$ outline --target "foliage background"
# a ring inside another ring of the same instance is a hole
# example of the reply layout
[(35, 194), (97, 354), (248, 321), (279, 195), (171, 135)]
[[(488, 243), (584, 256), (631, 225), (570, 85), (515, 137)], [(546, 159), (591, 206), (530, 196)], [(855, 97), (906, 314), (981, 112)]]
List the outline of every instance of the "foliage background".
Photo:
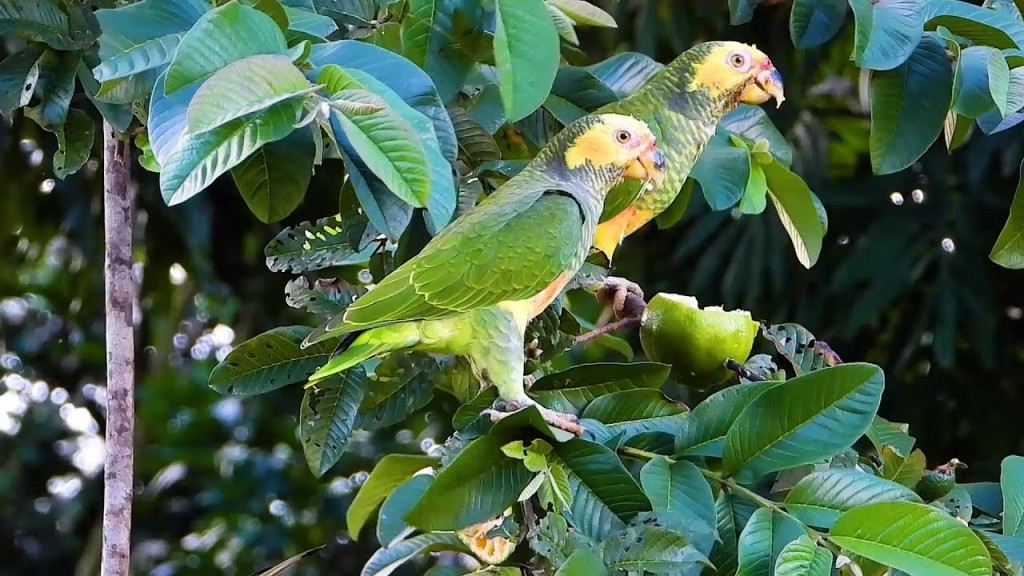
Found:
[[(692, 293), (703, 302), (743, 307), (766, 321), (797, 321), (830, 343), (844, 359), (874, 362), (886, 369), (888, 384), (880, 415), (910, 424), (922, 449), (940, 463), (955, 456), (971, 465), (961, 479), (995, 479), (1003, 455), (1022, 451), (1023, 295), (1015, 275), (986, 259), (1007, 213), (1022, 155), (1022, 127), (972, 141), (950, 157), (940, 142), (913, 167), (885, 178), (871, 176), (865, 79), (849, 59), (854, 30), (850, 19), (836, 38), (818, 50), (796, 52), (789, 37), (789, 3), (763, 3), (752, 24), (729, 26), (725, 2), (621, 1), (603, 3), (621, 25), (617, 30), (580, 29), (581, 42), (591, 63), (628, 48), (665, 62), (698, 41), (725, 38), (755, 43), (772, 57), (786, 81), (787, 102), (770, 115), (797, 151), (796, 166), (829, 210), (829, 231), (820, 261), (810, 272), (799, 266), (781, 229), (768, 218), (709, 212), (695, 201), (681, 224), (667, 231), (651, 226), (630, 238), (616, 258), (619, 274), (637, 281), (648, 291)], [(155, 175), (135, 169), (140, 202), (136, 244), (141, 293), (139, 392), (135, 563), (140, 574), (243, 574), (326, 541), (329, 552), (304, 564), (298, 573), (355, 573), (376, 546), (371, 537), (354, 544), (344, 532), (344, 511), (377, 455), (387, 451), (424, 452), (448, 434), (449, 423), (429, 415), (404, 429), (362, 437), (323, 482), (310, 476), (295, 435), (296, 411), (301, 392), (294, 386), (254, 399), (227, 398), (206, 387), (208, 372), (227, 348), (269, 328), (300, 321), (281, 297), (287, 277), (266, 272), (262, 247), (281, 227), (257, 222), (226, 177), (205, 194), (169, 210), (161, 200)], [(96, 161), (64, 182), (50, 174), (53, 139), (21, 117), (0, 125), (0, 337), (0, 574), (95, 574), (98, 564), (101, 479), (98, 473), (104, 411), (100, 173)], [(283, 225), (317, 218), (332, 211), (340, 169), (328, 163), (319, 170), (302, 206)]]

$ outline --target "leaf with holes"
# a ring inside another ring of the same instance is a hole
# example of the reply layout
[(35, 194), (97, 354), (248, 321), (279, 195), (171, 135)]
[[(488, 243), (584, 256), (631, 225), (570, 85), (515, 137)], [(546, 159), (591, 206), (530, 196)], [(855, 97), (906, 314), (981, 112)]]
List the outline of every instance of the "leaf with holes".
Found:
[(359, 533), (377, 507), (400, 485), (420, 470), (437, 465), (438, 459), (430, 456), (422, 455), (388, 454), (379, 461), (363, 485), (356, 494), (346, 514), (346, 523), (349, 534), (354, 540), (358, 540)]
[(867, 429), (878, 408), (884, 386), (884, 374), (876, 365), (862, 363), (849, 363), (816, 371), (776, 385), (750, 402), (733, 424), (726, 437), (723, 467), (725, 472), (731, 474), (744, 469), (757, 475), (815, 462), (853, 444)]
[(307, 94), (315, 89), (296, 66), (284, 55), (256, 55), (234, 61), (217, 71), (198, 89), (188, 107), (187, 116), (188, 131), (192, 134), (200, 134), (243, 116), (263, 110), (279, 102)]
[(315, 386), (306, 389), (299, 412), (299, 436), (307, 463), (316, 477), (322, 477), (342, 456), (355, 426), (360, 405), (369, 385), (369, 381), (361, 366), (356, 366), (342, 373), (318, 381)]
[(604, 561), (607, 566), (626, 573), (679, 573), (700, 566), (710, 566), (707, 558), (688, 543), (686, 537), (666, 528), (645, 525), (630, 527), (607, 542), (604, 554)]
[(286, 303), (293, 308), (304, 309), (308, 312), (324, 317), (334, 316), (341, 313), (358, 297), (366, 293), (366, 289), (360, 286), (354, 286), (341, 279), (317, 279), (312, 287), (306, 277), (299, 277), (289, 281), (286, 285), (285, 290)]
[(66, 122), (70, 103), (74, 94), (77, 72), (82, 56), (76, 52), (58, 52), (48, 49), (38, 60), (39, 74), (32, 100), (39, 102), (35, 105), (24, 109), (25, 116), (31, 118), (41, 127), (53, 133)]
[(875, 502), (898, 501), (921, 502), (921, 498), (909, 488), (895, 482), (855, 469), (840, 469), (836, 468), (815, 472), (803, 478), (786, 495), (786, 510), (800, 521), (812, 526), (827, 529), (832, 526), (841, 513), (861, 505)]
[(53, 167), (54, 175), (61, 179), (78, 171), (89, 158), (93, 147), (95, 123), (87, 113), (81, 110), (73, 108), (69, 110), (65, 124), (57, 129), (58, 149), (53, 156)]
[(838, 519), (830, 532), (829, 540), (848, 551), (910, 574), (925, 574), (937, 576), (989, 576), (992, 571), (991, 558), (983, 543), (971, 530), (941, 510), (922, 504), (906, 502), (883, 502), (862, 506), (846, 512)]
[(296, 130), (282, 140), (266, 144), (231, 170), (232, 177), (250, 210), (264, 223), (276, 222), (290, 215), (301, 202), (312, 177), (315, 145), (312, 133), (308, 127)]
[(825, 342), (818, 341), (813, 334), (798, 324), (790, 323), (775, 325), (767, 325), (762, 327), (762, 334), (774, 344), (777, 351), (785, 357), (792, 365), (796, 374), (800, 375), (840, 364), (841, 360)]
[(778, 559), (783, 549), (789, 544), (805, 534), (804, 528), (800, 523), (788, 516), (773, 512), (766, 508), (758, 508), (749, 519), (738, 539), (738, 567), (737, 576), (772, 576)]
[(989, 255), (991, 260), (1002, 267), (1012, 269), (1024, 269), (1024, 162), (1020, 169), (1020, 178), (1012, 201), (1008, 218)]
[(820, 547), (809, 537), (804, 535), (786, 545), (780, 553), (774, 567), (774, 574), (781, 576), (830, 576), (834, 558), (830, 550)]
[(683, 456), (707, 456), (721, 458), (724, 451), (726, 435), (735, 420), (753, 399), (776, 384), (772, 382), (762, 382), (736, 385), (717, 392), (700, 403), (683, 419), (676, 433), (675, 442), (676, 453)]
[(375, 389), (373, 397), (367, 398), (371, 403), (364, 402), (358, 423), (359, 428), (367, 430), (373, 430), (394, 425), (403, 421), (409, 416), (429, 403), (433, 396), (433, 382), (426, 371), (420, 371), (405, 379), (386, 394), (380, 393)]
[(236, 119), (210, 131), (197, 135), (184, 132), (173, 151), (168, 154), (166, 160), (161, 160), (160, 188), (165, 201), (170, 207), (183, 202), (207, 188), (218, 177), (241, 163), (263, 145), (283, 139), (291, 133), (300, 112), (300, 103), (296, 101), (283, 101), (254, 116)]
[(841, 28), (845, 19), (848, 4), (846, 0), (794, 0), (790, 16), (789, 26), (790, 34), (794, 46), (801, 49), (812, 48), (823, 44), (832, 38)]
[(341, 226), (340, 216), (319, 219), (314, 223), (304, 222), (293, 227), (287, 228), (277, 235), (265, 248), (266, 265), (271, 271), (301, 273), (331, 267), (366, 263), (378, 246), (372, 244), (357, 252), (350, 247)]
[(508, 122), (514, 122), (525, 118), (540, 107), (549, 94), (558, 70), (559, 58), (559, 38), (555, 26), (548, 13), (543, 0), (496, 0), (496, 8), (494, 42), (494, 59), (500, 74), (499, 89)]
[(558, 465), (562, 466), (568, 474), (570, 489), (572, 493), (572, 504), (567, 516), (575, 527), (592, 539), (602, 540), (614, 532), (624, 529), (627, 522), (638, 514), (652, 510), (650, 501), (613, 451), (600, 444), (581, 439), (575, 439), (555, 446), (553, 453), (557, 458)]
[(487, 435), (474, 440), (440, 471), (417, 505), (405, 518), (408, 523), (423, 530), (457, 530), (495, 517), (515, 502), (533, 477), (520, 461), (506, 457), (500, 450), (507, 440), (495, 435)]
[(369, 559), (359, 576), (385, 576), (392, 573), (395, 569), (418, 555), (438, 551), (450, 551), (468, 553), (469, 551), (454, 533), (448, 532), (422, 534), (396, 543), (389, 547), (379, 549)]
[(219, 392), (240, 395), (261, 394), (288, 385), (304, 381), (330, 357), (334, 344), (320, 342), (302, 350), (299, 345), (312, 329), (304, 326), (287, 326), (273, 329), (244, 342), (232, 350), (211, 372), (209, 385)]
[(22, 107), (30, 102), (36, 87), (36, 82), (39, 76), (39, 60), (43, 53), (45, 47), (41, 44), (29, 44), (20, 51), (10, 55), (0, 63), (0, 110), (7, 111)]

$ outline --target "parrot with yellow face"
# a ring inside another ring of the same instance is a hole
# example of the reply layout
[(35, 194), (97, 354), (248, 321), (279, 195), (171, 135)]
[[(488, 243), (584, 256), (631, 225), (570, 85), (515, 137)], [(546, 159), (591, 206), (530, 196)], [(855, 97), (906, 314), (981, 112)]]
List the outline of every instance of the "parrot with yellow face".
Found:
[(741, 103), (760, 105), (774, 97), (779, 106), (784, 99), (782, 78), (769, 58), (754, 46), (736, 42), (718, 41), (699, 44), (686, 51), (650, 78), (641, 89), (625, 98), (598, 109), (595, 114), (615, 113), (634, 116), (648, 124), (656, 136), (669, 166), (662, 184), (648, 191), (633, 183), (625, 181), (610, 192), (606, 201), (605, 216), (610, 216), (597, 227), (594, 246), (610, 260), (621, 241), (658, 215), (673, 203), (722, 117)]
[(658, 188), (665, 174), (665, 160), (650, 129), (641, 121), (627, 115), (599, 114), (582, 117), (554, 137), (521, 172), (501, 186), (482, 202), (440, 232), (418, 255), (407, 261), (341, 313), (310, 333), (303, 345), (341, 337), (339, 352), (310, 377), (309, 386), (373, 357), (404, 349), (465, 357), (480, 381), (495, 386), (506, 409), (490, 414), (493, 420), (533, 405), (550, 424), (579, 434), (582, 430), (574, 417), (543, 408), (526, 394), (524, 384), (524, 332), (528, 322), (547, 307), (577, 272), (590, 251), (607, 192), (626, 177), (642, 186)]

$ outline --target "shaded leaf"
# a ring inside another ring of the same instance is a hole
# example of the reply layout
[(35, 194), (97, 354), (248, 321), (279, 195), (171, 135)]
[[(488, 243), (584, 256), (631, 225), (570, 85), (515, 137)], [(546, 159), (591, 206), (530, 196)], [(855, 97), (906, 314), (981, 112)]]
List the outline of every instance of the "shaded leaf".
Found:
[(38, 62), (39, 73), (32, 100), (39, 102), (35, 105), (24, 109), (25, 116), (32, 119), (41, 127), (49, 131), (54, 132), (66, 123), (70, 103), (74, 92), (76, 78), (81, 56), (76, 52), (57, 52), (48, 50), (43, 53)]
[(1003, 534), (1009, 536), (1024, 536), (1024, 457), (1018, 456), (1009, 456), (1002, 460), (1000, 482), (1004, 501), (1003, 522)]
[(342, 456), (355, 426), (358, 410), (369, 385), (368, 378), (360, 365), (339, 374), (320, 380), (313, 386), (306, 389), (299, 413), (299, 435), (305, 457), (310, 469), (317, 478), (322, 477)]
[(758, 505), (750, 501), (722, 491), (716, 501), (716, 514), (718, 529), (719, 541), (715, 543), (710, 559), (721, 574), (733, 574), (738, 567), (738, 540), (754, 511), (758, 509)]
[(773, 343), (777, 351), (785, 357), (792, 365), (797, 376), (842, 363), (838, 356), (825, 342), (817, 340), (815, 336), (804, 327), (794, 323), (786, 323), (777, 325), (762, 325), (762, 334)]
[(563, 12), (577, 24), (583, 26), (592, 26), (616, 28), (617, 24), (612, 16), (597, 6), (589, 2), (582, 0), (548, 0), (548, 3), (556, 7)]
[(334, 343), (318, 343), (304, 349), (300, 348), (301, 343), (312, 329), (304, 326), (286, 326), (273, 329), (248, 340), (234, 348), (211, 372), (209, 385), (219, 392), (240, 395), (261, 394), (288, 385), (304, 381), (328, 359), (334, 347)]
[(859, 67), (874, 70), (890, 70), (902, 64), (911, 54), (917, 46), (922, 34), (923, 15), (921, 9), (921, 3), (917, 0), (850, 0), (856, 22), (855, 46), (853, 55)]
[(659, 574), (664, 573), (675, 574), (697, 565), (708, 565), (707, 559), (692, 546), (688, 545), (686, 537), (667, 529), (653, 526), (637, 526), (626, 529), (623, 534), (610, 540), (606, 545), (604, 556), (605, 564), (615, 569), (629, 573), (644, 572)]
[(365, 293), (366, 289), (362, 287), (352, 286), (343, 280), (331, 279), (317, 279), (312, 288), (305, 277), (299, 277), (289, 281), (285, 288), (286, 303), (291, 307), (304, 309), (308, 312), (324, 317), (337, 315), (343, 312), (355, 298)]
[(437, 465), (437, 458), (423, 455), (387, 454), (379, 461), (353, 500), (346, 513), (347, 529), (351, 538), (357, 541), (362, 528), (379, 505), (400, 485), (420, 470)]
[[(671, 401), (658, 390), (646, 389), (637, 389), (610, 393), (597, 398), (582, 411), (581, 418), (596, 420), (604, 424), (607, 432), (613, 435), (623, 433), (623, 441), (645, 432), (665, 432), (674, 433), (688, 410), (685, 405)], [(607, 439), (601, 436), (600, 441)]]
[(820, 547), (808, 536), (801, 536), (796, 540), (792, 541), (783, 548), (774, 567), (774, 573), (786, 576), (830, 576), (834, 557), (828, 549)]
[(248, 207), (261, 221), (268, 223), (278, 221), (290, 215), (301, 202), (312, 177), (315, 143), (310, 129), (298, 129), (282, 140), (266, 144), (231, 170), (232, 177)]
[(710, 396), (695, 407), (681, 422), (675, 438), (675, 449), (677, 454), (688, 456), (700, 456), (723, 457), (726, 435), (733, 423), (751, 401), (776, 384), (771, 382), (744, 384), (728, 387)]
[(821, 251), (822, 242), (826, 229), (819, 215), (813, 194), (803, 180), (777, 161), (762, 165), (767, 181), (769, 196), (784, 227), (791, 240), (798, 259), (805, 268), (810, 268), (816, 263)]
[(391, 546), (397, 541), (411, 534), (415, 530), (406, 524), (404, 517), (416, 504), (433, 481), (433, 477), (428, 474), (418, 474), (408, 479), (394, 489), (387, 497), (381, 505), (377, 526), (377, 538), (381, 545), (386, 548)]
[(1020, 169), (1020, 179), (1010, 207), (1010, 214), (989, 255), (990, 260), (1005, 268), (1016, 269), (1024, 269), (1024, 162)]
[(85, 163), (89, 159), (93, 146), (95, 122), (86, 112), (72, 107), (69, 111), (65, 124), (57, 129), (58, 149), (54, 154), (53, 161), (53, 167), (54, 175), (62, 179), (68, 175), (76, 173)]
[(669, 514), (682, 525), (712, 532), (717, 532), (717, 520), (714, 499), (710, 485), (696, 466), (688, 461), (670, 461), (665, 458), (654, 458), (642, 467), (640, 474), (641, 484), (652, 504), (654, 511)]
[(396, 543), (389, 547), (380, 549), (369, 559), (359, 576), (386, 576), (417, 555), (435, 551), (446, 550), (461, 552), (469, 552), (453, 532), (436, 532), (419, 535)]
[(738, 539), (738, 567), (737, 576), (750, 576), (773, 575), (778, 558), (785, 547), (805, 534), (804, 526), (790, 517), (775, 513), (766, 508), (758, 508), (751, 516)]
[(39, 60), (44, 51), (44, 46), (40, 44), (28, 44), (25, 48), (8, 56), (0, 64), (0, 110), (8, 111), (27, 105), (30, 101), (35, 90), (39, 72)]
[(818, 46), (830, 40), (841, 28), (845, 19), (847, 8), (847, 0), (794, 0), (789, 23), (790, 36), (795, 47), (802, 49), (806, 49)]
[(513, 122), (523, 119), (542, 105), (550, 91), (558, 69), (559, 59), (559, 43), (557, 31), (542, 0), (495, 0), (496, 10), (494, 44), (494, 59), (500, 74), (500, 93), (507, 120)]

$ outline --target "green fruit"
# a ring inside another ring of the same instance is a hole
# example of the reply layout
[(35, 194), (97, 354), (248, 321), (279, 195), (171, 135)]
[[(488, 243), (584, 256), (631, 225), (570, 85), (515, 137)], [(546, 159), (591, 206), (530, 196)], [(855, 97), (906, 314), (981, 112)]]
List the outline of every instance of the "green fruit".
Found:
[(726, 311), (719, 307), (699, 308), (697, 300), (693, 297), (660, 293), (651, 299), (642, 317), (640, 334), (641, 344), (649, 359), (673, 365), (673, 377), (681, 384), (705, 387), (717, 384), (728, 378), (731, 372), (723, 365), (728, 358), (742, 364), (747, 360), (760, 325), (753, 321), (749, 312), (740, 310)]
[(914, 489), (921, 497), (926, 502), (931, 502), (939, 499), (947, 495), (955, 486), (956, 483), (954, 474), (948, 474), (934, 470), (927, 470), (922, 477)]

